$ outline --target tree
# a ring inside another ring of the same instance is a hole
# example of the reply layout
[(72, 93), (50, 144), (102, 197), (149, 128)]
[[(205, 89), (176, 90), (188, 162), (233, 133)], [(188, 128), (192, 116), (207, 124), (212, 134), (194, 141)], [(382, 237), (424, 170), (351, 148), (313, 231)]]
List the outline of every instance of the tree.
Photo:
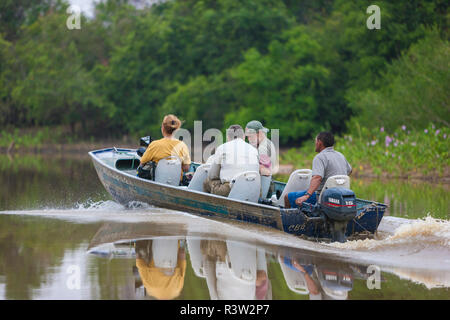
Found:
[(323, 104), (324, 98), (327, 90), (331, 90), (331, 85), (329, 81), (330, 72), (320, 61), (323, 49), (317, 41), (312, 39), (303, 27), (296, 27), (283, 33), (281, 41), (275, 40), (269, 45), (269, 51), (267, 55), (262, 55), (255, 49), (249, 50), (245, 55), (245, 61), (231, 71), (232, 77), (237, 83), (238, 108), (228, 113), (226, 117), (225, 126), (232, 123), (243, 123), (255, 119), (262, 120), (268, 128), (280, 129), (280, 139), (282, 143), (292, 142), (297, 139), (305, 139), (314, 134), (318, 127), (328, 127), (330, 122), (342, 119), (342, 114), (333, 119), (329, 116), (335, 114), (332, 110), (334, 106), (327, 106)]
[(382, 126), (393, 130), (405, 124), (416, 129), (425, 129), (431, 122), (439, 126), (450, 126), (450, 100), (448, 94), (450, 90), (450, 76), (448, 72), (448, 66), (450, 62), (450, 47), (448, 41), (441, 39), (437, 30), (431, 30), (426, 33), (426, 37), (411, 46), (409, 50), (387, 67), (380, 80), (382, 84), (378, 90), (369, 89), (350, 96), (350, 104), (360, 115), (357, 119), (364, 125), (369, 127)]
[(91, 74), (83, 66), (83, 61), (72, 37), (75, 31), (71, 31), (64, 27), (67, 16), (55, 13), (51, 13), (44, 18), (39, 19), (31, 25), (24, 28), (22, 37), (16, 44), (15, 48), (19, 59), (22, 72), (12, 92), (14, 100), (27, 107), (27, 117), (37, 125), (64, 124), (70, 125), (73, 132), (77, 121), (83, 125), (83, 135), (86, 131), (88, 122), (94, 121), (93, 116), (102, 111), (107, 115), (111, 115), (113, 111), (112, 105), (96, 92), (96, 84)]
[(50, 9), (60, 10), (64, 6), (64, 2), (59, 0), (2, 0), (0, 3), (0, 34), (3, 33), (6, 40), (13, 41), (17, 39), (20, 33), (20, 27), (23, 25), (29, 25), (36, 21), (39, 16), (45, 13)]
[[(243, 2), (235, 0), (221, 0), (219, 1), (173, 1), (154, 6), (138, 17), (134, 30), (129, 34), (121, 47), (114, 51), (105, 75), (108, 89), (108, 97), (118, 108), (118, 116), (129, 131), (155, 131), (159, 129), (162, 114), (167, 113), (166, 107), (170, 106), (173, 102), (166, 102), (167, 97), (183, 85), (199, 76), (207, 77), (218, 74), (242, 61), (242, 52), (253, 47), (264, 51), (271, 40), (278, 35), (279, 31), (291, 25), (294, 21), (282, 3), (272, 0), (251, 0)], [(184, 117), (183, 108), (179, 105), (180, 117)]]

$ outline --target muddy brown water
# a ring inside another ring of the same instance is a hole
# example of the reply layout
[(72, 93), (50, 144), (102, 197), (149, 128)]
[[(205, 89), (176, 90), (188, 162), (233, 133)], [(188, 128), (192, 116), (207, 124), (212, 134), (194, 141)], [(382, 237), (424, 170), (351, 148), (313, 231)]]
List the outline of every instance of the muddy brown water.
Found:
[(381, 225), (376, 239), (336, 244), (316, 243), (299, 239), (272, 229), (242, 223), (217, 221), (136, 203), (127, 208), (113, 202), (100, 183), (88, 157), (60, 157), (32, 155), (9, 157), (0, 154), (0, 299), (229, 299), (282, 299), (293, 300), (318, 299), (449, 299), (450, 275), (450, 234), (448, 185), (402, 180), (352, 179), (352, 188), (360, 198), (375, 200), (389, 204), (389, 210)]

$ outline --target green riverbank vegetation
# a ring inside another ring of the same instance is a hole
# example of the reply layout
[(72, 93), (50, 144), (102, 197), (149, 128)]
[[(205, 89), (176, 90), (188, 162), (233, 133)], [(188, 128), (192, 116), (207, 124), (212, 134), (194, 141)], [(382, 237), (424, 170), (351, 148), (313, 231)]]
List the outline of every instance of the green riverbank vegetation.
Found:
[[(433, 124), (422, 130), (412, 130), (404, 125), (393, 131), (389, 131), (385, 127), (370, 129), (362, 127), (355, 123), (355, 129), (350, 133), (336, 139), (336, 149), (344, 154), (353, 167), (354, 172), (363, 176), (408, 177), (416, 178), (441, 177), (449, 174), (448, 169), (450, 165), (450, 129), (446, 127), (438, 129)], [(315, 155), (313, 139), (309, 143), (300, 148), (293, 148), (282, 154), (280, 159), (281, 163), (293, 164), (296, 168), (309, 168)]]
[(28, 147), (54, 143), (66, 143), (159, 134), (162, 115), (175, 112), (184, 122), (182, 127), (193, 131), (194, 120), (203, 120), (202, 129), (215, 128), (223, 130), (232, 123), (246, 124), (248, 120), (259, 119), (267, 128), (278, 129), (282, 148), (294, 148), (281, 157), (294, 165), (302, 161), (315, 135), (321, 130), (329, 130), (339, 136), (338, 146), (358, 168), (369, 166), (376, 175), (388, 171), (406, 173), (417, 171), (442, 174), (448, 169), (448, 133), (450, 122), (448, 0), (375, 1), (380, 10), (381, 29), (369, 29), (366, 23), (370, 15), (366, 11), (373, 1), (333, 0), (208, 0), (164, 1), (139, 9), (129, 0), (109, 0), (96, 3), (92, 18), (81, 15), (79, 29), (68, 29), (68, 2), (63, 0), (7, 1), (0, 2), (0, 147)]

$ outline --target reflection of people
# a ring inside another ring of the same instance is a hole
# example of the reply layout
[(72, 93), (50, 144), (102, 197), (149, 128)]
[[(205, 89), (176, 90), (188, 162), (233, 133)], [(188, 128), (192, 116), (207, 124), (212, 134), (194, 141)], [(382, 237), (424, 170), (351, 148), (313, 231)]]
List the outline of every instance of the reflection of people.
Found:
[(231, 190), (230, 182), (237, 174), (247, 171), (258, 171), (258, 151), (252, 146), (244, 141), (244, 132), (241, 126), (237, 125), (232, 125), (227, 130), (227, 142), (219, 146), (212, 158), (207, 160), (212, 164), (207, 177), (204, 183), (204, 190), (209, 193), (224, 196), (228, 196)]
[(333, 149), (334, 141), (334, 137), (332, 133), (328, 132), (320, 132), (315, 139), (315, 151), (319, 153), (314, 157), (312, 167), (312, 178), (308, 190), (301, 190), (287, 194), (284, 199), (285, 203), (285, 208), (296, 207), (300, 207), (304, 201), (315, 205), (317, 197), (316, 192), (320, 193), (325, 183), (329, 177), (336, 175), (350, 175), (352, 170), (350, 165), (343, 154)]
[(158, 140), (154, 140), (147, 148), (141, 159), (141, 166), (150, 161), (157, 163), (162, 159), (171, 156), (176, 156), (180, 158), (182, 162), (182, 170), (186, 172), (189, 170), (191, 162), (189, 151), (186, 144), (182, 141), (179, 140), (174, 137), (175, 131), (181, 127), (181, 121), (176, 116), (169, 114), (164, 117), (161, 127), (163, 138)]
[(148, 295), (164, 300), (173, 299), (179, 296), (184, 285), (184, 280), (186, 268), (186, 260), (184, 248), (180, 247), (179, 241), (175, 239), (155, 239), (153, 240), (144, 240), (136, 241), (136, 265), (141, 279)]
[(233, 241), (201, 240), (200, 243), (201, 252), (204, 260), (203, 267), (211, 299), (215, 300), (220, 299), (231, 299), (235, 300), (246, 299), (271, 299), (271, 284), (267, 274), (267, 264), (264, 250), (257, 249), (253, 246), (247, 245)]
[(314, 265), (304, 265), (300, 264), (297, 260), (290, 258), (286, 257), (282, 257), (282, 261), (286, 266), (295, 271), (301, 273), (297, 275), (302, 277), (306, 286), (307, 291), (309, 294), (311, 300), (320, 300), (322, 297), (320, 291), (320, 284), (313, 279)]
[[(347, 268), (336, 270), (335, 266), (329, 268), (325, 266), (308, 264), (301, 263), (298, 259), (281, 256), (280, 262), (286, 281), (291, 289), (292, 291), (293, 283), (301, 283), (296, 287), (302, 290), (299, 292), (304, 294), (309, 293), (310, 300), (324, 300), (335, 299), (340, 300), (347, 299), (348, 293), (352, 288), (353, 280), (353, 276), (345, 269)], [(296, 271), (293, 274), (292, 270)]]

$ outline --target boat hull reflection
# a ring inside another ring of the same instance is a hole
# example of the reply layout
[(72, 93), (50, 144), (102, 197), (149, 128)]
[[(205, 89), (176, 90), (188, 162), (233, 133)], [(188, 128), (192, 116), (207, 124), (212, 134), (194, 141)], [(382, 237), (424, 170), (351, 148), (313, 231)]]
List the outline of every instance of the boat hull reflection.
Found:
[[(371, 275), (366, 273), (367, 266), (348, 263), (303, 249), (284, 247), (256, 241), (236, 239), (224, 229), (219, 233), (206, 231), (201, 234), (192, 234), (184, 223), (173, 224), (168, 228), (167, 223), (157, 221), (134, 224), (128, 223), (106, 223), (98, 231), (91, 241), (88, 252), (103, 257), (136, 259), (134, 270), (136, 296), (141, 296), (159, 299), (177, 299), (183, 290), (187, 267), (191, 268), (195, 276), (205, 280), (210, 299), (256, 300), (273, 299), (273, 290), (272, 281), (284, 281), (289, 289), (294, 293), (309, 299), (347, 299), (355, 278), (365, 279)], [(275, 265), (281, 272), (270, 274)], [(279, 279), (280, 273), (284, 279)]]

